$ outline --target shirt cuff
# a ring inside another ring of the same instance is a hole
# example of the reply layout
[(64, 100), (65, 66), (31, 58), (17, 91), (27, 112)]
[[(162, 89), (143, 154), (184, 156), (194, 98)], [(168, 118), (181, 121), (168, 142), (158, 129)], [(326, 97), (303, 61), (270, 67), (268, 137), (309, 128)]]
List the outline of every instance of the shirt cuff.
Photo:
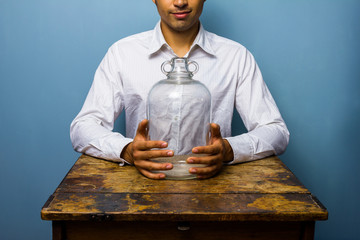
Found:
[(122, 151), (124, 147), (134, 140), (133, 139), (124, 137), (119, 134), (114, 134), (111, 136), (106, 137), (108, 138), (103, 138), (97, 139), (91, 142), (90, 141), (91, 148), (86, 151), (87, 154), (104, 159), (115, 162), (118, 162), (120, 166), (122, 166), (126, 164), (130, 164), (131, 165), (129, 162), (124, 159), (120, 157)]
[(234, 158), (232, 161), (225, 163), (229, 165), (249, 161), (253, 159), (253, 150), (249, 136), (246, 134), (242, 134), (242, 135), (231, 137), (225, 138), (229, 143), (232, 148), (234, 156)]
[(122, 166), (126, 165), (124, 164), (133, 165), (126, 160), (120, 157), (122, 152), (125, 147), (133, 141), (133, 139), (129, 138), (122, 138), (118, 146), (121, 146), (116, 149), (119, 149), (119, 152), (116, 153), (119, 158), (119, 160), (122, 162), (118, 165)]
[(126, 139), (123, 139), (122, 146), (120, 150), (119, 156), (120, 158), (119, 159), (123, 162), (118, 165), (120, 166), (124, 166), (125, 164), (132, 165), (134, 164), (132, 164), (126, 160), (120, 157), (123, 150), (125, 147), (133, 141), (133, 139), (128, 138), (124, 138)]

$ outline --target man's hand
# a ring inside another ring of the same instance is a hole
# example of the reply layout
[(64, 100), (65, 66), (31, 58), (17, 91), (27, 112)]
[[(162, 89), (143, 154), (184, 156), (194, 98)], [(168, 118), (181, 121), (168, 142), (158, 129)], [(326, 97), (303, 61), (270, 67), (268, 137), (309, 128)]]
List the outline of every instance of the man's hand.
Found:
[(192, 152), (196, 154), (207, 154), (207, 156), (197, 157), (191, 157), (187, 159), (187, 163), (205, 164), (209, 166), (200, 168), (190, 168), (190, 173), (197, 174), (197, 177), (203, 179), (212, 177), (220, 171), (224, 162), (228, 162), (233, 160), (233, 152), (231, 147), (227, 140), (222, 138), (219, 125), (211, 122), (210, 129), (211, 134), (210, 143), (208, 146), (199, 146), (192, 149)]
[(145, 119), (139, 123), (136, 135), (133, 141), (125, 147), (121, 155), (122, 158), (126, 160), (135, 165), (139, 172), (145, 176), (149, 178), (156, 179), (161, 179), (165, 178), (165, 174), (161, 173), (153, 173), (150, 171), (159, 170), (169, 170), (173, 168), (173, 165), (169, 163), (156, 163), (148, 160), (148, 159), (159, 157), (170, 157), (174, 155), (173, 151), (169, 150), (150, 150), (153, 148), (167, 148), (167, 143), (163, 141), (151, 141), (147, 140), (148, 130), (147, 131), (148, 120)]

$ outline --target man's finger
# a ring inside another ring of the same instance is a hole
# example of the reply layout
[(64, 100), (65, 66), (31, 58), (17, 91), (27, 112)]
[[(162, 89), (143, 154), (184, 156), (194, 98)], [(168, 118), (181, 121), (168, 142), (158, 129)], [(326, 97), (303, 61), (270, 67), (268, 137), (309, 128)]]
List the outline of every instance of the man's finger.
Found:
[(190, 157), (187, 159), (187, 163), (192, 164), (200, 164), (213, 165), (217, 163), (217, 156), (214, 156), (209, 155), (205, 156), (199, 157), (194, 156)]
[(165, 148), (167, 147), (167, 143), (163, 141), (140, 141), (134, 140), (134, 148), (138, 150), (148, 150), (154, 148)]
[(210, 154), (212, 155), (217, 154), (221, 151), (221, 147), (218, 145), (213, 144), (215, 145), (201, 146), (195, 147), (192, 151), (193, 153), (198, 154)]
[(133, 154), (134, 159), (149, 159), (161, 157), (171, 157), (175, 154), (174, 153), (172, 150), (151, 150), (147, 151), (134, 151)]
[(211, 176), (216, 174), (214, 173), (217, 173), (220, 166), (216, 165), (211, 165), (211, 166), (200, 168), (190, 168), (189, 171), (190, 173), (195, 174), (202, 176)]
[(153, 173), (144, 169), (138, 169), (141, 174), (148, 178), (153, 179), (164, 179), (166, 177), (164, 173)]
[(170, 163), (158, 163), (147, 160), (136, 160), (134, 163), (137, 168), (140, 169), (144, 169), (148, 171), (161, 170), (169, 170), (173, 168), (173, 165)]

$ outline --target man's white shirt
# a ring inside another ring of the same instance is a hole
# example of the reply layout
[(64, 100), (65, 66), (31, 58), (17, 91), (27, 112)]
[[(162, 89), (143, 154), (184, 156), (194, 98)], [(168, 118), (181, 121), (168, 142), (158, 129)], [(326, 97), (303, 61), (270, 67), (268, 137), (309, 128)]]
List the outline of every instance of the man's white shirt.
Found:
[[(146, 118), (146, 107), (147, 95), (154, 84), (167, 77), (160, 71), (162, 63), (177, 56), (163, 38), (159, 22), (153, 30), (133, 35), (118, 41), (111, 46), (96, 71), (93, 82), (82, 109), (70, 125), (70, 136), (74, 149), (92, 156), (124, 163), (126, 160), (120, 158), (120, 154), (126, 145), (133, 141), (139, 122)], [(259, 68), (254, 58), (248, 50), (238, 43), (205, 31), (202, 25), (197, 36), (185, 57), (199, 64), (199, 70), (193, 78), (202, 82), (209, 89), (212, 99), (212, 122), (220, 125), (222, 137), (227, 139), (233, 149), (234, 157), (232, 163), (236, 163), (258, 159), (272, 155), (278, 155), (284, 152), (288, 144), (289, 138), (289, 132), (273, 99), (263, 79)], [(248, 132), (237, 136), (231, 136), (231, 124), (234, 108), (238, 111)], [(122, 112), (125, 112), (126, 120), (126, 137), (117, 132), (113, 132), (114, 122)]]

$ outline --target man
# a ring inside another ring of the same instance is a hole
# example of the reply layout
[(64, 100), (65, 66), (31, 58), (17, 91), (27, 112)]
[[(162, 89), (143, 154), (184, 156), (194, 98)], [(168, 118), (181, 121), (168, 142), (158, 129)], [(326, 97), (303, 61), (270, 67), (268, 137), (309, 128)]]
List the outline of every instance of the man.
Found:
[[(198, 178), (209, 178), (219, 172), (224, 163), (230, 164), (258, 159), (285, 151), (289, 138), (289, 133), (272, 97), (263, 81), (260, 71), (253, 57), (242, 45), (208, 32), (204, 30), (199, 20), (205, 0), (153, 0), (157, 7), (161, 19), (154, 30), (134, 35), (116, 42), (107, 53), (96, 72), (92, 86), (82, 109), (71, 125), (71, 138), (75, 150), (97, 157), (134, 165), (144, 176), (155, 179), (165, 179), (165, 174), (151, 172), (155, 170), (167, 170), (173, 167), (171, 163), (156, 163), (151, 161), (152, 157), (173, 156), (172, 150), (161, 150), (168, 145), (163, 141), (148, 141), (146, 137), (147, 126), (145, 102), (148, 93), (153, 84), (165, 77), (161, 75), (160, 64), (174, 57), (187, 57), (201, 65), (195, 79), (201, 80), (210, 90), (212, 97), (212, 107), (211, 144), (207, 146), (195, 146), (192, 151), (196, 154), (205, 153), (204, 157), (190, 157), (186, 162), (208, 164), (205, 168), (190, 168), (191, 173), (196, 174)], [(238, 136), (231, 137), (231, 122), (234, 105), (249, 132)], [(126, 113), (126, 137), (112, 131), (115, 120), (124, 108)]]

